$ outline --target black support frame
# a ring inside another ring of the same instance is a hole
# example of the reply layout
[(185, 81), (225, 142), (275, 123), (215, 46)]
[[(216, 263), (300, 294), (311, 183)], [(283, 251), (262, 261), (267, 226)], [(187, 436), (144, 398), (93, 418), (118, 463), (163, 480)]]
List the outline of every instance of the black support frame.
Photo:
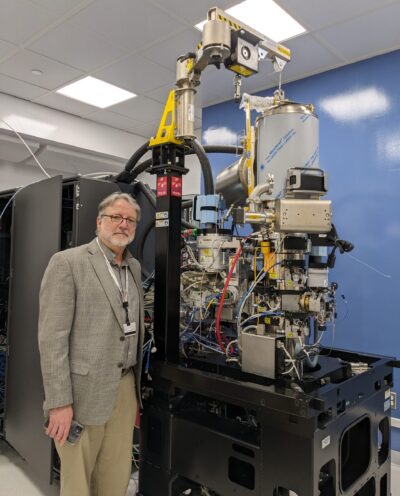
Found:
[[(200, 495), (202, 486), (209, 488), (216, 496), (288, 496), (291, 490), (298, 496), (390, 496), (390, 428), (384, 427), (383, 448), (378, 445), (379, 430), (382, 422), (389, 426), (390, 404), (388, 397), (392, 383), (392, 367), (398, 364), (391, 358), (330, 349), (319, 361), (333, 371), (324, 383), (318, 377), (308, 394), (278, 383), (266, 384), (253, 381), (245, 374), (234, 377), (225, 374), (223, 367), (203, 367), (190, 362), (180, 363), (179, 349), (181, 196), (173, 192), (172, 182), (187, 172), (184, 166), (184, 149), (179, 146), (170, 144), (153, 148), (153, 173), (157, 175), (155, 287), (155, 319), (154, 328), (157, 350), (152, 371), (152, 395), (146, 402), (141, 424), (140, 496), (180, 496), (189, 488), (193, 496)], [(369, 433), (369, 456), (367, 464), (348, 487), (344, 487), (346, 465), (343, 459), (343, 442), (350, 444), (350, 465), (358, 455), (349, 439), (359, 431)], [(257, 428), (250, 432), (223, 415), (213, 415), (195, 406), (188, 410), (185, 406), (188, 401), (194, 404), (218, 404), (221, 411), (238, 408), (253, 412), (257, 419)], [(349, 362), (362, 362), (370, 365), (362, 374), (349, 374)]]

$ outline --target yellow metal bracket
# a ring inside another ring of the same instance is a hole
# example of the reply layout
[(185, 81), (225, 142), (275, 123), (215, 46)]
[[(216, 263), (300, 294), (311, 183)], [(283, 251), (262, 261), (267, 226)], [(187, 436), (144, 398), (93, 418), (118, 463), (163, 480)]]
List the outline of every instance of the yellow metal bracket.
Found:
[(163, 144), (172, 143), (180, 145), (184, 142), (175, 138), (176, 117), (175, 108), (175, 90), (171, 90), (164, 108), (163, 114), (160, 123), (156, 136), (151, 138), (149, 144), (150, 147), (158, 146)]
[(246, 135), (245, 142), (246, 164), (247, 174), (248, 192), (249, 197), (253, 191), (254, 187), (254, 173), (253, 169), (254, 157), (254, 129), (251, 123), (251, 106), (250, 101), (247, 101), (245, 106), (246, 122)]

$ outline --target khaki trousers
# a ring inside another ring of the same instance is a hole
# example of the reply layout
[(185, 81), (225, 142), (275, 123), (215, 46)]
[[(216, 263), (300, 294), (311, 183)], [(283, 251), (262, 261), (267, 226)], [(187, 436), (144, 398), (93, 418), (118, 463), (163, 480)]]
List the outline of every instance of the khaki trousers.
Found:
[(87, 425), (79, 441), (74, 446), (66, 442), (62, 448), (57, 442), (56, 447), (61, 461), (61, 487), (60, 496), (125, 496), (131, 473), (133, 433), (137, 409), (137, 404), (133, 372), (132, 371), (121, 378), (115, 406), (107, 423), (103, 425)]

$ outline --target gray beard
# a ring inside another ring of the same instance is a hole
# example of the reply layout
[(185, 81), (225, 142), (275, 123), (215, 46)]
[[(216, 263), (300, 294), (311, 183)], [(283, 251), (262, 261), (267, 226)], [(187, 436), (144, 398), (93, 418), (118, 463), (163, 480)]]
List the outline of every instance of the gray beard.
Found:
[(122, 239), (118, 238), (115, 237), (111, 235), (111, 236), (106, 238), (107, 241), (111, 244), (117, 247), (124, 247), (124, 248), (130, 244), (133, 240), (134, 239), (134, 235), (123, 238)]

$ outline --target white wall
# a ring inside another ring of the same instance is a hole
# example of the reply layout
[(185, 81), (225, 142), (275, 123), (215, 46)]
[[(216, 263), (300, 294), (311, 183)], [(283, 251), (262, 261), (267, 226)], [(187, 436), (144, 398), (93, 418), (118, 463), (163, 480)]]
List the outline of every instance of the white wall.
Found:
[[(109, 172), (118, 173), (132, 154), (145, 142), (146, 138), (56, 110), (0, 93), (0, 190), (11, 189), (45, 177), (16, 136), (2, 120), (10, 124), (25, 138), (35, 154), (39, 149), (38, 157), (39, 161), (50, 175), (61, 174), (66, 177), (73, 175), (97, 172)], [(187, 157), (187, 166), (190, 171), (184, 178), (183, 194), (199, 193), (201, 172), (200, 165), (195, 157)], [(146, 181), (154, 188), (155, 177), (143, 173), (138, 179)]]

